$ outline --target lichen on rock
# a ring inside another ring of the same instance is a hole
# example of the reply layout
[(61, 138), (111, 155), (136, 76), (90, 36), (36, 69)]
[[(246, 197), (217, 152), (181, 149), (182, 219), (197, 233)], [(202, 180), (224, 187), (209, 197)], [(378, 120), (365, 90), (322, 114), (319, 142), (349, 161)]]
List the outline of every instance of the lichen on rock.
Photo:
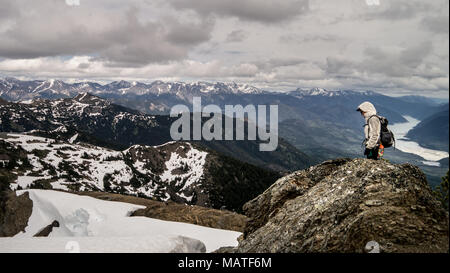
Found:
[(364, 252), (366, 244), (373, 241), (380, 245), (380, 252), (448, 252), (448, 214), (434, 197), (424, 174), (416, 167), (410, 164), (395, 165), (385, 161), (376, 161), (364, 159), (336, 159), (293, 173), (280, 179), (262, 194), (244, 205), (244, 212), (250, 219), (245, 229), (244, 238), (237, 248), (219, 250), (219, 252), (294, 252), (298, 253), (313, 252), (325, 252), (330, 253), (350, 252), (354, 253)]

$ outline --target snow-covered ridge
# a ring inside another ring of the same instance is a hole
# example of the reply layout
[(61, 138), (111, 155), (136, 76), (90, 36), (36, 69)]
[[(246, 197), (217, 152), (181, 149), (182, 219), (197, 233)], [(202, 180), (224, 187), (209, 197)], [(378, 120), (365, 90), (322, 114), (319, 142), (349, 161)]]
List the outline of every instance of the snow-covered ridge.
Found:
[(288, 92), (289, 95), (292, 95), (299, 98), (313, 96), (333, 97), (344, 96), (356, 95), (365, 96), (371, 96), (376, 95), (376, 93), (372, 91), (363, 91), (361, 92), (349, 90), (327, 90), (323, 88), (314, 88), (310, 89), (298, 88), (298, 89), (294, 91)]
[[(132, 211), (145, 207), (126, 203), (106, 201), (84, 196), (61, 192), (45, 190), (27, 190), (30, 198), (33, 202), (33, 209), (25, 231), (18, 234), (12, 238), (0, 238), (0, 252), (68, 252), (72, 250), (84, 253), (91, 252), (148, 252), (152, 253), (183, 252), (210, 252), (225, 246), (237, 246), (237, 238), (242, 234), (238, 232), (209, 228), (191, 224), (159, 220), (145, 217), (129, 217)], [(33, 236), (54, 221), (58, 221), (60, 227), (54, 227), (48, 238), (33, 238)], [(18, 191), (17, 196), (22, 194), (26, 191)]]
[[(185, 158), (176, 152), (172, 152), (169, 160), (165, 162), (166, 170), (161, 176), (162, 181), (168, 183), (171, 181), (176, 181), (176, 186), (181, 187), (181, 191), (185, 191), (192, 185), (202, 179), (204, 172), (204, 167), (208, 153), (194, 149), (190, 143), (185, 143), (189, 148), (188, 152), (185, 154)], [(183, 173), (178, 173), (175, 171), (181, 169), (186, 171)], [(188, 197), (183, 196), (189, 201), (192, 201), (192, 196)]]
[[(187, 203), (192, 202), (194, 188), (201, 186), (204, 176), (204, 168), (208, 153), (195, 148), (189, 143), (172, 142), (156, 147), (135, 145), (123, 151), (117, 151), (77, 142), (77, 134), (71, 137), (67, 143), (48, 138), (18, 134), (8, 134), (2, 139), (9, 147), (20, 148), (27, 152), (27, 159), (31, 167), (23, 171), (18, 168), (13, 172), (19, 178), (10, 186), (13, 190), (30, 188), (35, 183), (48, 183), (53, 189), (72, 190), (89, 190), (115, 192), (151, 197), (164, 201), (174, 197), (183, 200)], [(169, 187), (176, 187), (179, 191), (170, 191)]]
[(144, 95), (148, 94), (157, 95), (170, 94), (197, 95), (206, 93), (231, 94), (255, 94), (260, 93), (263, 91), (247, 84), (227, 83), (218, 82), (214, 83), (210, 82), (194, 82), (190, 83), (180, 82), (170, 82), (156, 81), (149, 83), (121, 81), (117, 81), (102, 85), (94, 82), (82, 82), (70, 84), (59, 80), (33, 81), (23, 81), (12, 78), (0, 79), (0, 91), (2, 95), (14, 100), (26, 100), (39, 97), (73, 97), (83, 93), (89, 93), (97, 95), (106, 94), (110, 94), (125, 95), (129, 94), (136, 95)]
[[(0, 119), (14, 123), (30, 122), (32, 120), (36, 119), (41, 122), (44, 129), (48, 131), (55, 130), (62, 126), (67, 127), (84, 127), (90, 129), (98, 127), (99, 124), (103, 124), (105, 121), (109, 122), (113, 130), (119, 130), (122, 128), (117, 128), (118, 123), (124, 123), (131, 122), (145, 128), (152, 128), (158, 125), (155, 120), (155, 116), (145, 114), (113, 104), (109, 101), (84, 92), (79, 94), (73, 98), (59, 99), (49, 100), (40, 98), (23, 101), (19, 103), (11, 103), (0, 106)], [(10, 128), (0, 128), (3, 131), (11, 131)]]

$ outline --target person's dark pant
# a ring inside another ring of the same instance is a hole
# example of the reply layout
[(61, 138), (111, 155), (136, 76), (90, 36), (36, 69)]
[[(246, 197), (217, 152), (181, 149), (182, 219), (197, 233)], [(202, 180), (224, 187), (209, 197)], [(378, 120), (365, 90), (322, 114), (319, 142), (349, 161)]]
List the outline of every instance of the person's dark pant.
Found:
[(377, 159), (379, 159), (378, 156), (379, 147), (377, 145), (375, 148), (371, 149), (368, 155), (367, 154), (367, 159), (379, 160)]

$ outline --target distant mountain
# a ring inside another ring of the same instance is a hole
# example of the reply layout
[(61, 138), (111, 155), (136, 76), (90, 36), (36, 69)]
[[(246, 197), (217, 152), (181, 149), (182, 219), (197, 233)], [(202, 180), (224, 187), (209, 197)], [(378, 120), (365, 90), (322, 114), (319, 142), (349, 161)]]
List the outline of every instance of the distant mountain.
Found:
[(285, 139), (299, 149), (307, 154), (312, 155), (319, 160), (326, 160), (345, 156), (346, 157), (353, 157), (361, 155), (361, 145), (363, 138), (362, 130), (352, 129), (335, 123), (319, 120), (308, 120), (292, 119), (281, 122), (279, 129)]
[[(87, 93), (81, 93), (74, 98), (51, 100), (40, 99), (18, 102), (3, 102), (0, 106), (0, 132), (32, 132), (37, 135), (66, 141), (77, 134), (80, 141), (120, 150), (136, 144), (151, 145), (160, 145), (172, 140), (170, 134), (170, 126), (175, 119), (167, 116), (145, 114), (113, 103)], [(202, 141), (197, 143), (201, 145), (251, 164), (270, 168), (279, 171), (285, 171), (302, 169), (314, 164), (314, 160), (291, 145), (279, 137), (279, 145), (277, 150), (272, 152), (259, 152), (259, 141)]]
[[(89, 82), (63, 85), (57, 81), (38, 81), (24, 82), (13, 79), (5, 79), (6, 84), (0, 85), (0, 97), (10, 100), (19, 100), (26, 101), (30, 98), (44, 98), (57, 95), (61, 97), (75, 96), (81, 92), (90, 92), (111, 102), (152, 115), (167, 115), (173, 105), (182, 104), (192, 107), (192, 97), (199, 95), (202, 99), (202, 105), (215, 104), (223, 108), (227, 105), (267, 105), (274, 104), (279, 106), (280, 138), (289, 140), (296, 148), (308, 153), (309, 157), (314, 158), (314, 163), (318, 163), (317, 157), (322, 160), (334, 158), (338, 156), (347, 156), (360, 154), (360, 146), (364, 121), (355, 110), (360, 103), (367, 101), (373, 102), (380, 115), (387, 117), (390, 123), (397, 123), (406, 122), (403, 116), (411, 116), (417, 119), (422, 120), (436, 112), (439, 107), (428, 99), (420, 96), (398, 97), (387, 96), (371, 91), (362, 92), (350, 90), (340, 90), (332, 91), (321, 88), (305, 89), (299, 89), (288, 92), (269, 92), (246, 85), (241, 85), (233, 83), (184, 83), (156, 81), (149, 84), (137, 82), (118, 81), (103, 85)], [(251, 163), (260, 165), (269, 160), (261, 157), (257, 160), (250, 160), (256, 156), (252, 154), (241, 154), (245, 150), (249, 151), (245, 142), (238, 143), (239, 147), (228, 148), (230, 144), (216, 142), (208, 142), (209, 147), (232, 156), (239, 154)], [(280, 170), (288, 168), (277, 163), (276, 168)], [(286, 151), (293, 150), (286, 144)], [(290, 163), (292, 170), (297, 168)], [(41, 86), (34, 92), (36, 85)], [(304, 155), (295, 156), (296, 160)], [(263, 157), (269, 154), (257, 154)], [(304, 166), (309, 164), (300, 164)]]
[(155, 81), (151, 83), (117, 81), (103, 85), (92, 82), (83, 82), (70, 84), (57, 80), (35, 81), (22, 81), (12, 78), (0, 79), (0, 97), (10, 101), (23, 101), (39, 98), (49, 99), (74, 97), (81, 93), (88, 93), (111, 100), (118, 104), (150, 114), (167, 114), (172, 106), (182, 103), (190, 105), (194, 96), (201, 96), (205, 105), (212, 103), (222, 106), (229, 104), (279, 104), (281, 110), (280, 119), (305, 118), (323, 118), (328, 115), (328, 119), (333, 119), (332, 110), (339, 106), (343, 106), (344, 115), (339, 115), (335, 118), (347, 120), (351, 125), (353, 118), (348, 121), (349, 110), (354, 108), (362, 102), (367, 100), (373, 102), (382, 114), (389, 116), (392, 122), (406, 121), (400, 116), (408, 115), (421, 119), (431, 114), (434, 107), (428, 98), (420, 97), (406, 97), (394, 98), (370, 91), (362, 92), (347, 90), (330, 91), (321, 88), (305, 89), (300, 88), (294, 91), (282, 93), (265, 91), (245, 84), (196, 82), (197, 83), (169, 82)]
[(243, 204), (256, 196), (267, 188), (279, 177), (278, 173), (253, 166), (186, 142), (172, 142), (158, 146), (148, 146), (136, 145), (122, 151), (115, 151), (79, 142), (76, 135), (68, 142), (27, 135), (0, 133), (0, 155), (4, 162), (0, 166), (0, 175), (5, 169), (9, 175), (10, 188), (14, 190), (30, 188), (45, 189), (60, 189), (70, 191), (101, 191), (146, 197), (161, 201), (171, 200), (175, 202), (217, 208), (225, 207), (231, 210), (240, 211)]
[(448, 103), (448, 99), (431, 98), (422, 96), (411, 95), (409, 96), (402, 96), (398, 98), (400, 99), (407, 102), (415, 103), (426, 104), (432, 106), (438, 106), (443, 102), (447, 101)]
[(449, 103), (440, 107), (440, 111), (426, 118), (422, 121), (414, 128), (407, 134), (407, 137), (417, 142), (424, 147), (445, 151), (449, 151)]
[(148, 84), (139, 82), (117, 81), (103, 85), (92, 82), (83, 82), (70, 84), (59, 80), (45, 80), (23, 81), (13, 78), (0, 79), (0, 96), (5, 99), (13, 101), (17, 101), (38, 98), (52, 99), (59, 98), (68, 98), (73, 97), (81, 93), (90, 93), (96, 95), (104, 95), (105, 97), (124, 96), (134, 96), (153, 95), (160, 96), (168, 94), (182, 99), (191, 98), (195, 96), (209, 93), (222, 94), (255, 94), (263, 92), (257, 88), (245, 84), (227, 83), (209, 83), (205, 82), (187, 83), (182, 83), (178, 82), (168, 83), (157, 81)]

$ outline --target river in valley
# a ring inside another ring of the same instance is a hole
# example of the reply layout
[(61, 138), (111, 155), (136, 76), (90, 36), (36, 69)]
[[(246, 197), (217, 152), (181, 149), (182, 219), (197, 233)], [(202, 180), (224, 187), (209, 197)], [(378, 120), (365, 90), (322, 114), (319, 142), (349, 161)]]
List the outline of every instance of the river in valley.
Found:
[(449, 157), (448, 151), (442, 151), (424, 148), (417, 143), (411, 140), (406, 137), (407, 133), (417, 125), (421, 121), (409, 116), (403, 116), (408, 121), (404, 123), (399, 123), (393, 124), (388, 126), (390, 130), (394, 133), (396, 140), (396, 149), (406, 153), (410, 153), (418, 155), (424, 159), (423, 164), (431, 166), (439, 167), (441, 165), (438, 161), (444, 158)]

